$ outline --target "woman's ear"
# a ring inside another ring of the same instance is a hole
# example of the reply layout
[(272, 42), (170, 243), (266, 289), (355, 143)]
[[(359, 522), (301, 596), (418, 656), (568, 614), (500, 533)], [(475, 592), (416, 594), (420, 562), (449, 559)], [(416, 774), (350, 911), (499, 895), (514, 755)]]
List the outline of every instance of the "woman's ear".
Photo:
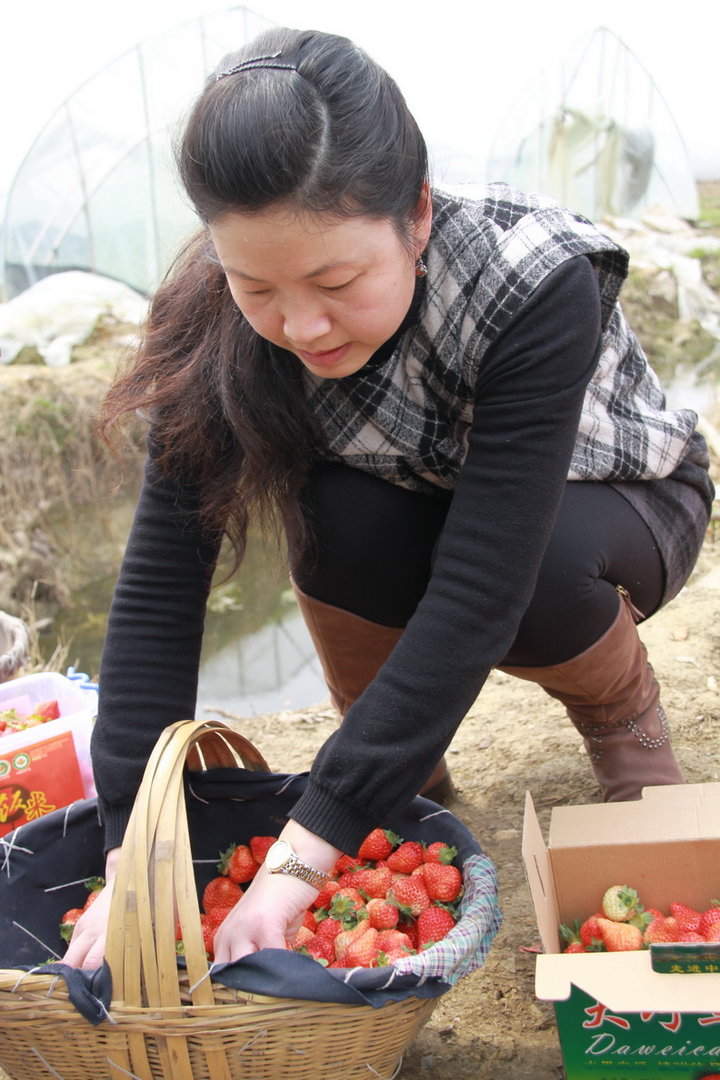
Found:
[(420, 198), (418, 202), (413, 223), (413, 233), (416, 249), (415, 254), (418, 258), (428, 245), (432, 224), (432, 198), (429, 183), (424, 183)]

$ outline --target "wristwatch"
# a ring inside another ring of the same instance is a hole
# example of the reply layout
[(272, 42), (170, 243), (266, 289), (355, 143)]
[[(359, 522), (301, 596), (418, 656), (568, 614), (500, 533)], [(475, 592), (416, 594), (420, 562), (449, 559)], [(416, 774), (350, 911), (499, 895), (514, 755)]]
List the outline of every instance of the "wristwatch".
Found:
[(296, 877), (317, 889), (321, 889), (329, 879), (329, 875), (310, 866), (299, 859), (288, 842), (284, 840), (278, 840), (268, 849), (265, 860), (265, 865), (270, 873), (281, 873)]

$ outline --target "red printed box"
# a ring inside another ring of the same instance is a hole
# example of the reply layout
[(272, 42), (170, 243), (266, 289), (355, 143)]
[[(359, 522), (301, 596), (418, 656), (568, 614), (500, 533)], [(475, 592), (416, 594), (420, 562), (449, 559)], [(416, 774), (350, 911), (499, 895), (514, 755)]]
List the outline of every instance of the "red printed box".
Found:
[[(2, 741), (0, 739), (0, 837), (23, 824), (85, 797), (72, 731), (66, 731), (7, 754), (3, 753)], [(49, 734), (54, 722), (50, 722), (46, 725)]]

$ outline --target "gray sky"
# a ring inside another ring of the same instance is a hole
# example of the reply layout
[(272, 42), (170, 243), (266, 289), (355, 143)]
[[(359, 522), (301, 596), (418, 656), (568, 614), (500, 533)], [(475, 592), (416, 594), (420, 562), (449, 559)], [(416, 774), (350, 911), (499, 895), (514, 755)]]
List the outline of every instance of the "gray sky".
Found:
[[(472, 139), (482, 155), (488, 149), (500, 118), (540, 69), (562, 58), (584, 35), (603, 24), (621, 38), (655, 80), (683, 135), (697, 177), (720, 177), (718, 58), (720, 35), (720, 4), (715, 0), (685, 0), (663, 15), (657, 0), (518, 0), (485, 4), (479, 0), (258, 0), (250, 8), (275, 22), (342, 33), (352, 37), (389, 70), (399, 82), (429, 141), (461, 145)], [(3, 149), (0, 158), (0, 204), (17, 167), (41, 127), (67, 95), (105, 64), (139, 41), (199, 14), (220, 11), (231, 5), (213, 0), (120, 0), (112, 5), (96, 0), (4, 0), (0, 17), (0, 91)]]

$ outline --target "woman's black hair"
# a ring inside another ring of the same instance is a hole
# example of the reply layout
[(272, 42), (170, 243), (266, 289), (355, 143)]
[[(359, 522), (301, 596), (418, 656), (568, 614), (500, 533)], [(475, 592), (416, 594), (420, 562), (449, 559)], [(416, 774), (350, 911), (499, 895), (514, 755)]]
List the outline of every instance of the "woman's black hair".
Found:
[[(275, 28), (264, 33), (245, 48), (224, 58), (192, 111), (178, 149), (178, 164), (182, 182), (202, 221), (209, 222), (231, 209), (249, 213), (285, 201), (301, 212), (326, 213), (343, 217), (361, 214), (394, 221), (401, 234), (418, 214), (428, 170), (426, 144), (393, 79), (349, 39), (319, 32)], [(251, 63), (256, 56), (268, 59)]]
[[(391, 221), (409, 250), (412, 225), (424, 211), (427, 158), (425, 142), (397, 86), (386, 72), (348, 39), (318, 32), (278, 28), (267, 31), (239, 51), (226, 57), (194, 105), (176, 152), (181, 179), (204, 225), (231, 211), (252, 213), (282, 202), (293, 210), (344, 217), (363, 215)], [(214, 534), (226, 531), (240, 560), (251, 514), (264, 524), (285, 528), (292, 548), (300, 552), (308, 534), (298, 500), (307, 471), (322, 450), (323, 440), (306, 400), (302, 366), (295, 356), (271, 345), (254, 332), (237, 308), (205, 229), (189, 245), (154, 298), (144, 338), (132, 365), (115, 383), (105, 400), (99, 429), (106, 439), (118, 419), (137, 410), (151, 411), (158, 463), (169, 473), (181, 475), (197, 494), (200, 523)]]

